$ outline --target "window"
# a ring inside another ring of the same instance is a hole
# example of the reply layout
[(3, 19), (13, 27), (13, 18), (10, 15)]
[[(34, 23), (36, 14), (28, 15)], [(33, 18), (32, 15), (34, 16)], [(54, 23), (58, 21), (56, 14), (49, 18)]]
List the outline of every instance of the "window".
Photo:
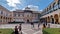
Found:
[(1, 10), (0, 13), (1, 15)]
[(8, 16), (8, 13), (6, 13), (6, 16)]
[(1, 23), (3, 21), (1, 20), (0, 20)]
[(58, 7), (60, 10), (60, 0), (58, 2)]
[(2, 20), (2, 15), (1, 18)]
[(1, 14), (3, 14), (3, 11), (1, 11)]
[(25, 15), (22, 13), (20, 14), (18, 15), (22, 17)]
[(47, 9), (44, 10), (47, 11)]
[(50, 11), (51, 7), (51, 5), (49, 8)]
[(18, 21), (22, 22), (24, 20), (22, 19), (17, 18), (13, 20), (20, 22)]
[(14, 17), (16, 17), (16, 14), (14, 14)]
[(54, 11), (55, 2), (53, 4), (53, 9)]
[(29, 17), (29, 14), (26, 16)]
[(23, 16), (24, 18), (24, 14), (22, 14)]
[(20, 16), (20, 14), (17, 15)]
[(19, 15), (22, 16), (22, 15), (23, 14)]
[(48, 7), (47, 10), (48, 12)]
[(58, 6), (55, 1), (54, 6), (54, 10), (55, 12), (58, 8)]

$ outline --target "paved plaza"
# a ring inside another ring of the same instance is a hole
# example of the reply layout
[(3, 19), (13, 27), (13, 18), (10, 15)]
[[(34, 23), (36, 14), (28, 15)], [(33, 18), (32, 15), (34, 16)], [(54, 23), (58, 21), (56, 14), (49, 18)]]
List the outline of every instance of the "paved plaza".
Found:
[[(42, 24), (40, 25), (40, 29), (38, 29), (38, 24), (36, 22), (34, 25), (34, 28), (31, 28), (31, 24), (22, 24), (22, 30), (23, 34), (42, 34)], [(14, 31), (14, 27), (17, 25), (18, 26), (20, 24), (0, 24), (0, 28), (12, 28)], [(50, 28), (60, 28), (60, 25), (56, 24), (50, 24)]]
[[(43, 34), (44, 33), (45, 34), (45, 30), (46, 30), (46, 33), (48, 33), (49, 34), (49, 31), (51, 32), (55, 31), (53, 29), (55, 28), (60, 28), (60, 0), (15, 0), (15, 1), (14, 0), (0, 0), (0, 30), (5, 29), (5, 31), (4, 30), (3, 31), (0, 31), (0, 34), (1, 32), (3, 33), (3, 32), (6, 32), (6, 29), (8, 30), (7, 28), (10, 28), (12, 30), (11, 32), (14, 30), (20, 33), (21, 33), (21, 26), (20, 23), (22, 23), (22, 32), (23, 34)], [(49, 31), (43, 28), (48, 28), (49, 29)], [(20, 27), (19, 28), (16, 27), (20, 25)], [(50, 27), (53, 31), (50, 31)], [(10, 33), (10, 32), (7, 32), (7, 33)], [(29, 23), (31, 23), (30, 25)], [(43, 33), (42, 30), (43, 30)], [(12, 32), (15, 33), (15, 32)], [(54, 28), (52, 29), (52, 28)], [(20, 29), (18, 30), (18, 29)], [(39, 26), (38, 25), (39, 25)], [(38, 28), (39, 27), (39, 28)], [(6, 29), (5, 28), (6, 28)], [(12, 30), (13, 29), (13, 30)], [(9, 30), (10, 31), (10, 30)], [(57, 31), (57, 30), (56, 30)], [(48, 32), (47, 31), (48, 31)], [(60, 31), (59, 31), (60, 32)], [(54, 32), (55, 33), (55, 32)], [(5, 34), (5, 33), (4, 33)], [(50, 33), (51, 34), (51, 33)], [(58, 33), (57, 34), (58, 34)], [(59, 34), (60, 34), (60, 33)]]
[[(40, 25), (40, 29), (39, 30), (37, 26), (38, 24), (33, 25), (36, 27), (33, 28), (32, 29), (30, 24), (22, 24), (22, 30), (23, 34), (42, 34), (42, 25)], [(2, 24), (1, 26), (0, 24), (0, 28), (13, 28), (14, 30), (15, 25), (20, 25), (18, 24)]]

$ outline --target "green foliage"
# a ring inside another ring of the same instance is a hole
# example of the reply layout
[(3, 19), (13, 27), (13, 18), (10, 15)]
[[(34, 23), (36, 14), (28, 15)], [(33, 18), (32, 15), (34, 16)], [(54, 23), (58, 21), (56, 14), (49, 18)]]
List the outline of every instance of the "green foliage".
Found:
[(13, 30), (11, 29), (0, 29), (0, 34), (12, 34), (13, 32)]
[(60, 28), (45, 28), (47, 29), (43, 29), (43, 34), (60, 34)]

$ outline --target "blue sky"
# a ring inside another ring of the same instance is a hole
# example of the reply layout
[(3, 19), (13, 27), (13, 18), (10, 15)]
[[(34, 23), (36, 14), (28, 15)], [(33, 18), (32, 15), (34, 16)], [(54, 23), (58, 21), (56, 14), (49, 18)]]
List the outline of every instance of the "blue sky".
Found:
[(54, 1), (55, 0), (0, 0), (0, 5), (1, 5), (8, 9), (9, 10), (14, 10), (19, 9), (23, 9), (28, 6), (28, 7), (33, 8), (34, 7), (39, 10), (42, 10), (46, 8), (50, 3)]

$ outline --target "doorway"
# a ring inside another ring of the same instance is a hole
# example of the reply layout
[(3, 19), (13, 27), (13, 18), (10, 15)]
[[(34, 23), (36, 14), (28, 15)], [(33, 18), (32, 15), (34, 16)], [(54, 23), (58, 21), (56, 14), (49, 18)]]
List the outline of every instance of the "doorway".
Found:
[(29, 19), (27, 19), (27, 23), (29, 23)]
[(59, 23), (58, 19), (59, 21), (58, 16), (58, 14), (55, 14), (54, 16), (55, 20), (55, 24), (58, 24)]

